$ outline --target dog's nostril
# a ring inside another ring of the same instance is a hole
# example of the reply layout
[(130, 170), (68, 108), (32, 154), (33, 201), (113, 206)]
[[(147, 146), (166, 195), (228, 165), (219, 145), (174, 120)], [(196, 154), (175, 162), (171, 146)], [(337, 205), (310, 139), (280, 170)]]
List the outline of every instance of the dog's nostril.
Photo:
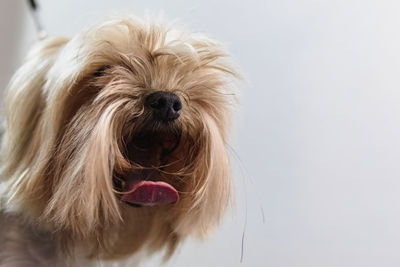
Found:
[(175, 101), (173, 104), (173, 109), (176, 111), (178, 111), (182, 109), (182, 105), (180, 100), (178, 98), (178, 101)]
[(163, 121), (171, 121), (176, 120), (180, 116), (180, 112), (182, 108), (182, 104), (180, 98), (176, 95), (172, 93), (168, 92), (159, 91), (149, 95), (146, 99), (146, 104), (151, 108), (156, 119)]

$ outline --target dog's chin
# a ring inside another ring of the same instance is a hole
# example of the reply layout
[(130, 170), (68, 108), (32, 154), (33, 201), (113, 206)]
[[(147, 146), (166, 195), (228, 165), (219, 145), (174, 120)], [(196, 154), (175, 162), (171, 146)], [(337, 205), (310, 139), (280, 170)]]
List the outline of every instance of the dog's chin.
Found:
[(179, 194), (176, 188), (171, 184), (167, 182), (163, 176), (164, 167), (168, 164), (171, 156), (180, 144), (181, 137), (181, 133), (180, 129), (176, 129), (175, 124), (170, 123), (165, 125), (157, 130), (142, 130), (133, 136), (127, 145), (126, 156), (131, 164), (131, 168), (123, 173), (114, 175), (114, 187), (117, 192), (120, 192), (119, 197), (120, 201), (133, 207), (154, 206), (169, 205), (177, 203), (179, 199)]

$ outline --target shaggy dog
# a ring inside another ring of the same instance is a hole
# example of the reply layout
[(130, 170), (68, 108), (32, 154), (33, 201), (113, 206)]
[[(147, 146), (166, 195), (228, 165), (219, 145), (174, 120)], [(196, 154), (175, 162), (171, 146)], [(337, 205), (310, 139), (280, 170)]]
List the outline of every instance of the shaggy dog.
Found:
[(116, 262), (144, 252), (150, 253), (166, 248), (166, 257), (170, 256), (181, 241), (189, 235), (204, 236), (218, 224), (228, 205), (231, 191), (231, 178), (227, 147), (231, 107), (235, 100), (231, 80), (237, 75), (224, 48), (217, 42), (204, 36), (171, 29), (161, 24), (146, 22), (130, 17), (109, 20), (90, 28), (71, 38), (47, 38), (41, 41), (31, 50), (25, 63), (14, 76), (7, 91), (5, 129), (1, 150), (0, 216), (0, 266), (87, 266), (104, 261)]

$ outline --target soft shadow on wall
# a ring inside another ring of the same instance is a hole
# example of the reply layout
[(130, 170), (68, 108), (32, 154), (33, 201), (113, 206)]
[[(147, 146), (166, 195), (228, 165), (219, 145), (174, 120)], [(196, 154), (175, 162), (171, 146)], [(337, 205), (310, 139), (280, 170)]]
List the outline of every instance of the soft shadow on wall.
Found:
[[(0, 101), (3, 101), (3, 94), (11, 77), (22, 61), (30, 44), (34, 43), (31, 28), (27, 29), (26, 25), (29, 18), (28, 7), (27, 9), (26, 1), (19, 1), (0, 1), (0, 36), (2, 37), (0, 43)], [(1, 103), (0, 108), (1, 115), (3, 113), (3, 106)], [(30, 33), (25, 32), (29, 29)]]

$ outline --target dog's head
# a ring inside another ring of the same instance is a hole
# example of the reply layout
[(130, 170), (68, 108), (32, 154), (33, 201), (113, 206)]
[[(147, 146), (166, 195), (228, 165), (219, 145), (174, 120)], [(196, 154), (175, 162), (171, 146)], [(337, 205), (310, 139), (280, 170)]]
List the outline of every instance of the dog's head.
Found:
[(67, 248), (81, 246), (93, 255), (101, 254), (105, 257), (119, 257), (135, 252), (144, 245), (155, 250), (168, 245), (172, 251), (181, 238), (191, 234), (204, 235), (218, 223), (228, 204), (231, 188), (230, 167), (226, 149), (231, 105), (234, 101), (231, 79), (236, 74), (227, 61), (227, 55), (220, 44), (207, 38), (168, 29), (161, 25), (143, 22), (133, 18), (110, 20), (91, 28), (72, 38), (47, 38), (32, 50), (26, 63), (18, 70), (11, 83), (6, 101), (6, 129), (2, 149), (2, 171), (6, 208), (21, 213), (44, 229), (54, 232)]

